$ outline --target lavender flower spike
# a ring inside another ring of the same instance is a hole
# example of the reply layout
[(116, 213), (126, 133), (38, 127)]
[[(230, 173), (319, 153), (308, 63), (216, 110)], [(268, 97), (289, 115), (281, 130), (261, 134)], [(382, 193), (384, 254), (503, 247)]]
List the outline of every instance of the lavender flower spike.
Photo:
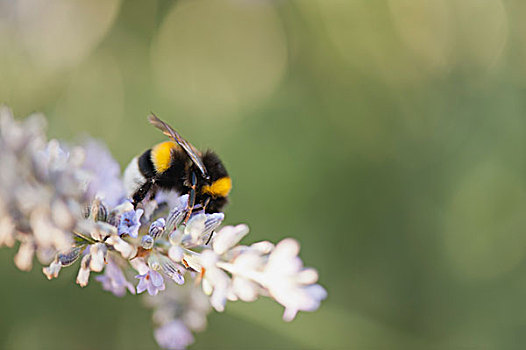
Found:
[[(135, 210), (130, 198), (126, 198), (119, 165), (101, 143), (89, 141), (80, 147), (66, 146), (55, 140), (48, 141), (45, 135), (45, 121), (42, 116), (35, 116), (24, 121), (15, 121), (10, 110), (0, 107), (0, 246), (19, 247), (14, 260), (19, 269), (30, 270), (34, 261), (50, 265), (42, 269), (48, 279), (56, 278), (62, 269), (75, 264), (79, 268), (76, 281), (82, 288), (88, 284), (91, 273), (103, 272), (95, 277), (105, 290), (117, 296), (147, 292), (145, 299), (154, 310), (155, 338), (160, 346), (167, 349), (184, 349), (195, 341), (192, 332), (202, 331), (206, 326), (206, 315), (212, 309), (224, 311), (227, 301), (241, 300), (249, 303), (263, 296), (270, 297), (285, 307), (283, 319), (290, 322), (299, 311), (315, 311), (327, 295), (326, 290), (318, 284), (318, 272), (305, 266), (299, 256), (299, 243), (292, 239), (285, 239), (276, 245), (266, 241), (245, 245), (239, 243), (250, 232), (247, 224), (220, 227), (224, 219), (224, 213), (206, 213), (201, 202), (196, 204), (189, 222), (182, 222), (188, 213), (189, 194), (180, 195), (173, 191), (161, 190)], [(135, 288), (125, 277), (132, 272), (139, 281)], [(141, 224), (145, 226), (140, 233)]]
[(150, 269), (146, 274), (138, 275), (134, 276), (140, 280), (137, 286), (137, 293), (139, 294), (147, 290), (150, 295), (153, 296), (157, 295), (159, 291), (163, 291), (165, 289), (164, 280), (161, 274), (154, 270)]

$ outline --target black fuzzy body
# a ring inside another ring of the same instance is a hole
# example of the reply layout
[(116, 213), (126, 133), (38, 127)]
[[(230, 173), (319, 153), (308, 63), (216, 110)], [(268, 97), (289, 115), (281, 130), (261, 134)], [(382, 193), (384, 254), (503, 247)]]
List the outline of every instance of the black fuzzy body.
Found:
[(132, 196), (134, 205), (138, 205), (149, 193), (151, 199), (159, 189), (168, 190), (173, 190), (182, 195), (190, 193), (191, 189), (191, 175), (193, 171), (197, 178), (196, 189), (196, 196), (195, 205), (202, 205), (208, 201), (206, 208), (206, 213), (211, 213), (220, 212), (227, 202), (227, 198), (222, 196), (215, 197), (202, 192), (203, 186), (209, 185), (220, 178), (227, 177), (228, 174), (223, 164), (215, 152), (208, 150), (202, 157), (202, 161), (207, 171), (209, 178), (204, 178), (199, 170), (185, 152), (178, 148), (171, 151), (171, 159), (169, 168), (163, 172), (157, 172), (151, 156), (151, 149), (144, 152), (138, 159), (138, 167), (141, 174), (145, 177), (146, 181)]

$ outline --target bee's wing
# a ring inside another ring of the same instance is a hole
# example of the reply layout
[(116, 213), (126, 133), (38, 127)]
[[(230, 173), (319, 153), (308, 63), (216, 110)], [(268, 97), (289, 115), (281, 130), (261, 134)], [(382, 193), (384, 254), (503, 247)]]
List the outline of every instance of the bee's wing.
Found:
[(208, 174), (199, 154), (199, 151), (192, 145), (184, 139), (170, 126), (166, 123), (161, 120), (156, 116), (153, 113), (149, 115), (148, 119), (150, 123), (162, 131), (166, 135), (175, 141), (178, 145), (182, 147), (194, 163), (199, 169), (204, 177), (208, 179)]

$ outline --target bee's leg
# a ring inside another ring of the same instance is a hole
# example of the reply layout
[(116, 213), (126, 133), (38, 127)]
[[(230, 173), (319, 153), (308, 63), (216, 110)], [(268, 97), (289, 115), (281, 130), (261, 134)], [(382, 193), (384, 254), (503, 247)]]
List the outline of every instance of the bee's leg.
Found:
[(137, 206), (143, 199), (144, 199), (149, 191), (152, 187), (153, 183), (153, 179), (149, 179), (138, 189), (136, 191), (132, 196), (132, 203), (134, 207), (135, 210)]
[(152, 182), (152, 187), (150, 191), (149, 192), (150, 194), (148, 199), (150, 200), (154, 200), (156, 196), (158, 191), (158, 187), (157, 186), (153, 186), (155, 185), (155, 181)]
[(189, 196), (187, 208), (187, 213), (185, 218), (183, 222), (186, 224), (190, 218), (191, 215), (195, 204), (195, 200), (196, 194), (195, 192), (197, 184), (197, 178), (196, 174), (192, 170), (191, 175), (191, 183)]
[(202, 208), (203, 211), (206, 212), (206, 208), (210, 202), (211, 198), (212, 197), (207, 197), (204, 202)]

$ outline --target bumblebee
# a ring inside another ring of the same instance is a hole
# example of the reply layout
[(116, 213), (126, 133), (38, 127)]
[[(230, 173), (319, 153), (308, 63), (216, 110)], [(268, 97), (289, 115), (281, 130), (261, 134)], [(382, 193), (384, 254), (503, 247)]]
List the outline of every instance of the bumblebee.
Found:
[(124, 182), (128, 196), (132, 199), (135, 208), (145, 199), (151, 199), (160, 190), (176, 191), (180, 195), (189, 194), (186, 221), (190, 216), (193, 210), (201, 209), (208, 213), (219, 212), (227, 202), (227, 198), (232, 186), (231, 180), (222, 162), (214, 152), (209, 150), (203, 153), (199, 151), (192, 145), (184, 139), (170, 126), (152, 114), (148, 118), (149, 122), (160, 130), (171, 139), (156, 145), (133, 159), (127, 167), (124, 173)]

